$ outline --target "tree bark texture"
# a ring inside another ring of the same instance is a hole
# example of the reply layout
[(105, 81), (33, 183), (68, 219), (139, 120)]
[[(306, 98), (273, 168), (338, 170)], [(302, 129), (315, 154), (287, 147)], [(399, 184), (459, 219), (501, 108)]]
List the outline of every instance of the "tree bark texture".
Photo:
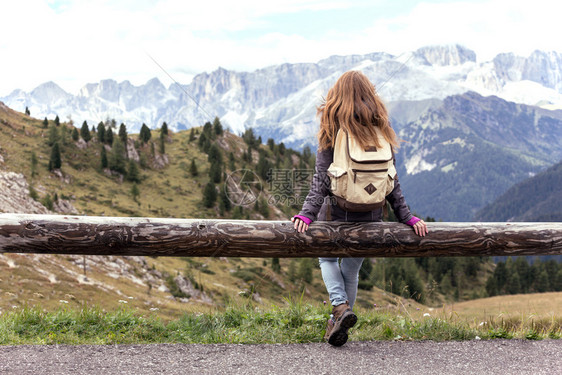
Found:
[(410, 226), (398, 223), (372, 222), (368, 223), (316, 222), (311, 225), (306, 233), (298, 233), (293, 228), (293, 224), (289, 221), (212, 220), (50, 215), (0, 214), (0, 253), (29, 253), (52, 254), (176, 256), (229, 257), (386, 257), (554, 255), (562, 254), (562, 223), (428, 223), (429, 234), (424, 237), (418, 237)]

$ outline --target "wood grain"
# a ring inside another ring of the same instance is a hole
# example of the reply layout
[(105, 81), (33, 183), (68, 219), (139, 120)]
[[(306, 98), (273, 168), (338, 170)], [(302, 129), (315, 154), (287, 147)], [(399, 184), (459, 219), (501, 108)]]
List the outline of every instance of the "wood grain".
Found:
[(178, 256), (229, 257), (403, 257), (450, 256), (550, 255), (562, 254), (562, 223), (428, 223), (429, 234), (425, 237), (418, 237), (406, 224), (373, 222), (368, 223), (314, 222), (306, 233), (297, 233), (289, 221), (216, 220), (112, 217), (12, 214), (0, 214), (0, 253), (28, 253), (51, 254)]

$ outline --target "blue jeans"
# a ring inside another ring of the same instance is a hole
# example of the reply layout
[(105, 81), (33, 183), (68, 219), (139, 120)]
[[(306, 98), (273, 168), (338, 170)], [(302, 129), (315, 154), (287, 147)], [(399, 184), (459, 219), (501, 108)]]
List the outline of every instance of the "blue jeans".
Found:
[[(324, 282), (327, 289), (332, 306), (337, 306), (347, 301), (352, 308), (354, 305), (357, 293), (359, 272), (364, 258), (341, 258), (341, 263), (338, 258), (319, 258), (319, 262)], [(381, 210), (358, 213), (350, 212), (340, 209), (336, 204), (330, 207), (332, 221), (359, 222), (381, 221)]]
[(341, 265), (338, 261), (338, 258), (319, 258), (319, 261), (323, 279), (327, 289), (332, 306), (336, 306), (348, 302), (351, 308), (353, 306), (357, 295), (358, 279), (358, 274), (364, 258), (341, 258)]

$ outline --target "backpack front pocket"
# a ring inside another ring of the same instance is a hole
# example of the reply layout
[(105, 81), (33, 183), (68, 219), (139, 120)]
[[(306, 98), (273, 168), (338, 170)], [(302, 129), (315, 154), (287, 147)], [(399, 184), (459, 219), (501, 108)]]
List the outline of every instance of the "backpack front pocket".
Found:
[(381, 202), (385, 199), (388, 183), (388, 168), (382, 169), (351, 169), (352, 179), (352, 188), (348, 193), (348, 200), (357, 203), (362, 203), (369, 204)]

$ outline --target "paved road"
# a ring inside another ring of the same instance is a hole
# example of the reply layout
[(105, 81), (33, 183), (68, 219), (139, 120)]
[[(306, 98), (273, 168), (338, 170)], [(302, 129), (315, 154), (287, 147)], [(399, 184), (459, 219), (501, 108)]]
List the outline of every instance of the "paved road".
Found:
[(192, 374), (302, 374), (456, 374), (562, 374), (562, 340), (529, 341), (515, 340), (493, 340), (489, 341), (438, 342), (351, 342), (340, 348), (333, 348), (326, 344), (263, 345), (230, 345), (224, 344), (202, 345), (167, 344), (153, 345), (75, 346), (0, 346), (0, 374)]

